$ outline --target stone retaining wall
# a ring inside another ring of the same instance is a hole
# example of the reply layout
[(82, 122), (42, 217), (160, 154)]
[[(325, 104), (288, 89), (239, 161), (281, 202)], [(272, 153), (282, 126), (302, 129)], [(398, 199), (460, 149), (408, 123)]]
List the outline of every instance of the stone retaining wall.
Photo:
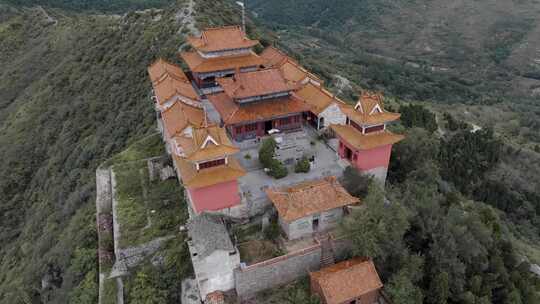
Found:
[[(258, 292), (285, 284), (307, 275), (313, 271), (319, 270), (321, 266), (321, 255), (322, 251), (320, 243), (289, 254), (271, 259), (255, 264), (235, 269), (234, 273), (235, 279), (235, 286), (237, 294), (240, 299), (244, 299), (249, 298)], [(335, 257), (337, 261), (345, 259), (349, 257), (351, 246), (350, 242), (344, 239), (332, 239), (332, 246)]]
[(318, 244), (287, 255), (278, 257), (245, 267), (237, 268), (234, 272), (236, 289), (239, 298), (244, 299), (249, 297), (260, 291), (278, 286), (292, 281), (313, 271), (320, 269), (321, 253), (321, 246)]

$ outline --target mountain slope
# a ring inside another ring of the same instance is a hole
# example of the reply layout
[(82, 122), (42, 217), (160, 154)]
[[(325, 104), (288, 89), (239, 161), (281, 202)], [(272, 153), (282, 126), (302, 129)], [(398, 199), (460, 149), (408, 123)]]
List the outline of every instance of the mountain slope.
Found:
[[(86, 293), (90, 297), (88, 303), (95, 303), (91, 295), (97, 291), (91, 276), (81, 283), (86, 274), (95, 275), (96, 257), (96, 244), (94, 206), (95, 170), (99, 164), (131, 142), (153, 130), (155, 118), (149, 96), (151, 87), (147, 79), (146, 66), (159, 55), (175, 61), (175, 54), (186, 32), (176, 14), (183, 8), (183, 0), (160, 11), (130, 12), (124, 16), (102, 15), (56, 9), (26, 8), (4, 5), (0, 6), (0, 123), (0, 241), (0, 303), (41, 302), (66, 303), (72, 294)], [(235, 20), (231, 15), (234, 9), (222, 1), (200, 1), (196, 8), (201, 21), (211, 17), (214, 22), (220, 23)]]
[[(509, 140), (529, 148), (540, 149), (540, 105), (538, 101), (540, 94), (540, 2), (533, 0), (503, 2), (487, 0), (473, 1), (406, 1), (340, 0), (336, 1), (280, 0), (252, 0), (249, 8), (261, 23), (272, 28), (281, 47), (296, 55), (301, 62), (325, 78), (344, 99), (355, 100), (359, 87), (384, 91), (388, 95), (411, 101), (434, 102), (439, 105), (450, 103), (453, 114), (469, 116), (467, 109), (459, 104), (486, 106), (482, 117), (475, 117), (502, 132)], [(352, 87), (344, 86), (343, 78), (351, 81)], [(473, 123), (479, 123), (471, 117), (467, 118)]]
[(289, 1), (277, 0), (268, 1), (254, 0), (251, 6), (259, 17), (273, 24), (285, 24), (320, 29), (337, 34), (337, 38), (350, 43), (353, 48), (369, 51), (380, 55), (398, 58), (405, 57), (418, 62), (426, 61), (442, 67), (471, 70), (471, 67), (485, 67), (494, 63), (507, 63), (523, 71), (540, 67), (535, 60), (540, 54), (536, 53), (540, 48), (540, 41), (538, 34), (540, 23), (540, 3), (534, 0), (514, 1), (451, 1), (379, 1), (363, 0), (359, 1), (341, 0), (331, 2), (300, 0)]

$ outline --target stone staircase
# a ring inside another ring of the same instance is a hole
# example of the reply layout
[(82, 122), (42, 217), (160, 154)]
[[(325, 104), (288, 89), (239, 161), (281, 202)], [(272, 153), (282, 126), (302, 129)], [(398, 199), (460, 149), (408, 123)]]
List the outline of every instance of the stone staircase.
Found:
[(334, 249), (333, 250), (332, 240), (330, 236), (329, 235), (325, 235), (318, 239), (320, 240), (321, 246), (321, 264), (320, 262), (321, 268), (323, 268), (332, 265), (335, 263)]

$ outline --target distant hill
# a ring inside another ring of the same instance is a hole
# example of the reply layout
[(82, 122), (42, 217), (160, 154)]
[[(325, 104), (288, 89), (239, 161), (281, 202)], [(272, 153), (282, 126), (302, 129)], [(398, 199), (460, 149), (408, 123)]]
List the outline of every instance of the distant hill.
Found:
[[(489, 0), (469, 1), (462, 0), (454, 1), (436, 0), (432, 1), (350, 0), (323, 1), (318, 0), (251, 0), (248, 7), (266, 23), (273, 26), (279, 36), (293, 38), (287, 43), (295, 48), (325, 48), (329, 44), (352, 56), (369, 54), (373, 58), (385, 59), (389, 62), (418, 66), (457, 78), (457, 85), (462, 84), (472, 93), (484, 94), (493, 92), (527, 96), (540, 96), (540, 3), (534, 0), (512, 1), (493, 1)], [(456, 90), (451, 85), (448, 90)]]
[(31, 7), (40, 5), (41, 6), (52, 8), (58, 8), (76, 11), (90, 11), (113, 12), (122, 13), (127, 10), (144, 9), (162, 7), (174, 3), (174, 1), (168, 0), (117, 0), (113, 1), (103, 0), (94, 0), (90, 1), (80, 0), (2, 0), (10, 5), (19, 6)]

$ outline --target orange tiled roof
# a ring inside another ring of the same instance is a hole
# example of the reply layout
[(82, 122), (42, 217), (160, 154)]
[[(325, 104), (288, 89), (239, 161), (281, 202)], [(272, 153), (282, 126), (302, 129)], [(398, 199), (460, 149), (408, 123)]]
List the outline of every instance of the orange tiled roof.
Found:
[(277, 68), (281, 71), (284, 78), (288, 81), (295, 83), (302, 81), (307, 78), (309, 78), (319, 83), (323, 83), (323, 81), (303, 67), (296, 61), (287, 55), (282, 51), (274, 47), (269, 46), (262, 52), (260, 56), (264, 61), (265, 67), (273, 68)]
[(215, 159), (236, 153), (240, 150), (232, 144), (224, 129), (214, 125), (213, 126), (194, 128), (191, 137), (182, 136), (175, 139), (182, 149), (185, 155), (184, 157), (189, 160), (195, 162)]
[(352, 196), (342, 187), (334, 176), (330, 176), (320, 180), (310, 181), (301, 183), (288, 188), (278, 189), (274, 189), (270, 188), (266, 190), (267, 195), (276, 208), (280, 217), (286, 221), (290, 222), (312, 214), (321, 212), (357, 203), (359, 202), (358, 198)]
[(381, 289), (383, 285), (379, 277), (375, 267), (372, 261), (360, 258), (354, 258), (324, 268), (316, 272), (310, 273), (310, 278), (320, 286), (321, 290), (327, 304), (338, 304), (345, 303), (368, 293)]
[(225, 124), (229, 125), (238, 123), (251, 122), (271, 119), (295, 113), (300, 113), (308, 110), (307, 105), (302, 101), (294, 96), (272, 99), (240, 105), (235, 102), (225, 93), (220, 93), (207, 96), (209, 99), (219, 113)]
[(214, 291), (208, 294), (207, 294), (206, 298), (205, 303), (210, 304), (225, 304), (225, 297), (222, 291)]
[(322, 80), (313, 74), (308, 71), (296, 62), (292, 60), (288, 60), (282, 64), (279, 69), (282, 73), (284, 78), (288, 81), (295, 83), (299, 83), (307, 78), (309, 78), (319, 83), (322, 83)]
[(191, 162), (173, 153), (173, 157), (180, 172), (181, 178), (184, 185), (189, 188), (199, 188), (235, 180), (247, 174), (234, 157), (228, 157), (228, 164), (204, 169), (197, 171), (194, 163)]
[[(363, 91), (357, 103), (354, 108), (349, 106), (343, 108), (343, 112), (351, 119), (360, 124), (366, 125), (367, 124), (381, 124), (399, 119), (400, 115), (399, 113), (392, 113), (384, 110), (383, 96), (381, 94), (368, 91)], [(376, 110), (377, 106), (380, 111)]]
[(162, 80), (167, 76), (170, 76), (179, 80), (188, 82), (189, 81), (187, 77), (180, 67), (177, 66), (161, 58), (158, 59), (148, 67), (148, 73), (153, 84)]
[(243, 31), (240, 26), (234, 26), (228, 26), (212, 28), (208, 28), (203, 31), (200, 37), (188, 37), (188, 41), (195, 49), (206, 52), (218, 51), (245, 48), (250, 48), (260, 43), (258, 40), (250, 40)]
[(311, 112), (317, 115), (323, 111), (329, 106), (334, 103), (338, 103), (340, 105), (345, 105), (344, 102), (339, 99), (335, 98), (332, 94), (323, 88), (315, 85), (311, 83), (308, 83), (293, 93), (303, 100), (310, 108)]
[(227, 95), (234, 99), (238, 99), (271, 94), (290, 91), (293, 89), (286, 81), (278, 69), (267, 69), (265, 70), (261, 70), (250, 72), (240, 73), (232, 77), (218, 78), (217, 81)]
[(186, 63), (191, 71), (199, 73), (204, 73), (228, 70), (234, 70), (242, 68), (257, 66), (261, 65), (263, 61), (256, 53), (251, 52), (247, 55), (241, 55), (210, 58), (204, 58), (196, 52), (182, 52), (180, 55)]
[(350, 125), (343, 125), (333, 124), (329, 127), (336, 132), (338, 136), (344, 139), (348, 143), (358, 150), (367, 150), (386, 145), (396, 143), (402, 140), (404, 137), (403, 135), (395, 134), (385, 130), (386, 131), (375, 132), (367, 134), (363, 134), (352, 126)]
[(163, 104), (169, 100), (176, 95), (181, 95), (196, 101), (199, 97), (195, 90), (190, 82), (186, 81), (180, 80), (172, 76), (167, 75), (158, 82), (154, 83), (154, 91), (159, 103)]
[(265, 68), (266, 67), (275, 67), (279, 66), (283, 63), (289, 59), (289, 56), (282, 51), (272, 46), (269, 46), (264, 49), (260, 56), (264, 61)]
[(181, 132), (189, 126), (198, 127), (202, 126), (205, 122), (205, 114), (203, 109), (194, 107), (181, 102), (175, 102), (173, 105), (162, 112), (162, 118), (164, 127), (166, 130), (168, 135), (171, 137)]

